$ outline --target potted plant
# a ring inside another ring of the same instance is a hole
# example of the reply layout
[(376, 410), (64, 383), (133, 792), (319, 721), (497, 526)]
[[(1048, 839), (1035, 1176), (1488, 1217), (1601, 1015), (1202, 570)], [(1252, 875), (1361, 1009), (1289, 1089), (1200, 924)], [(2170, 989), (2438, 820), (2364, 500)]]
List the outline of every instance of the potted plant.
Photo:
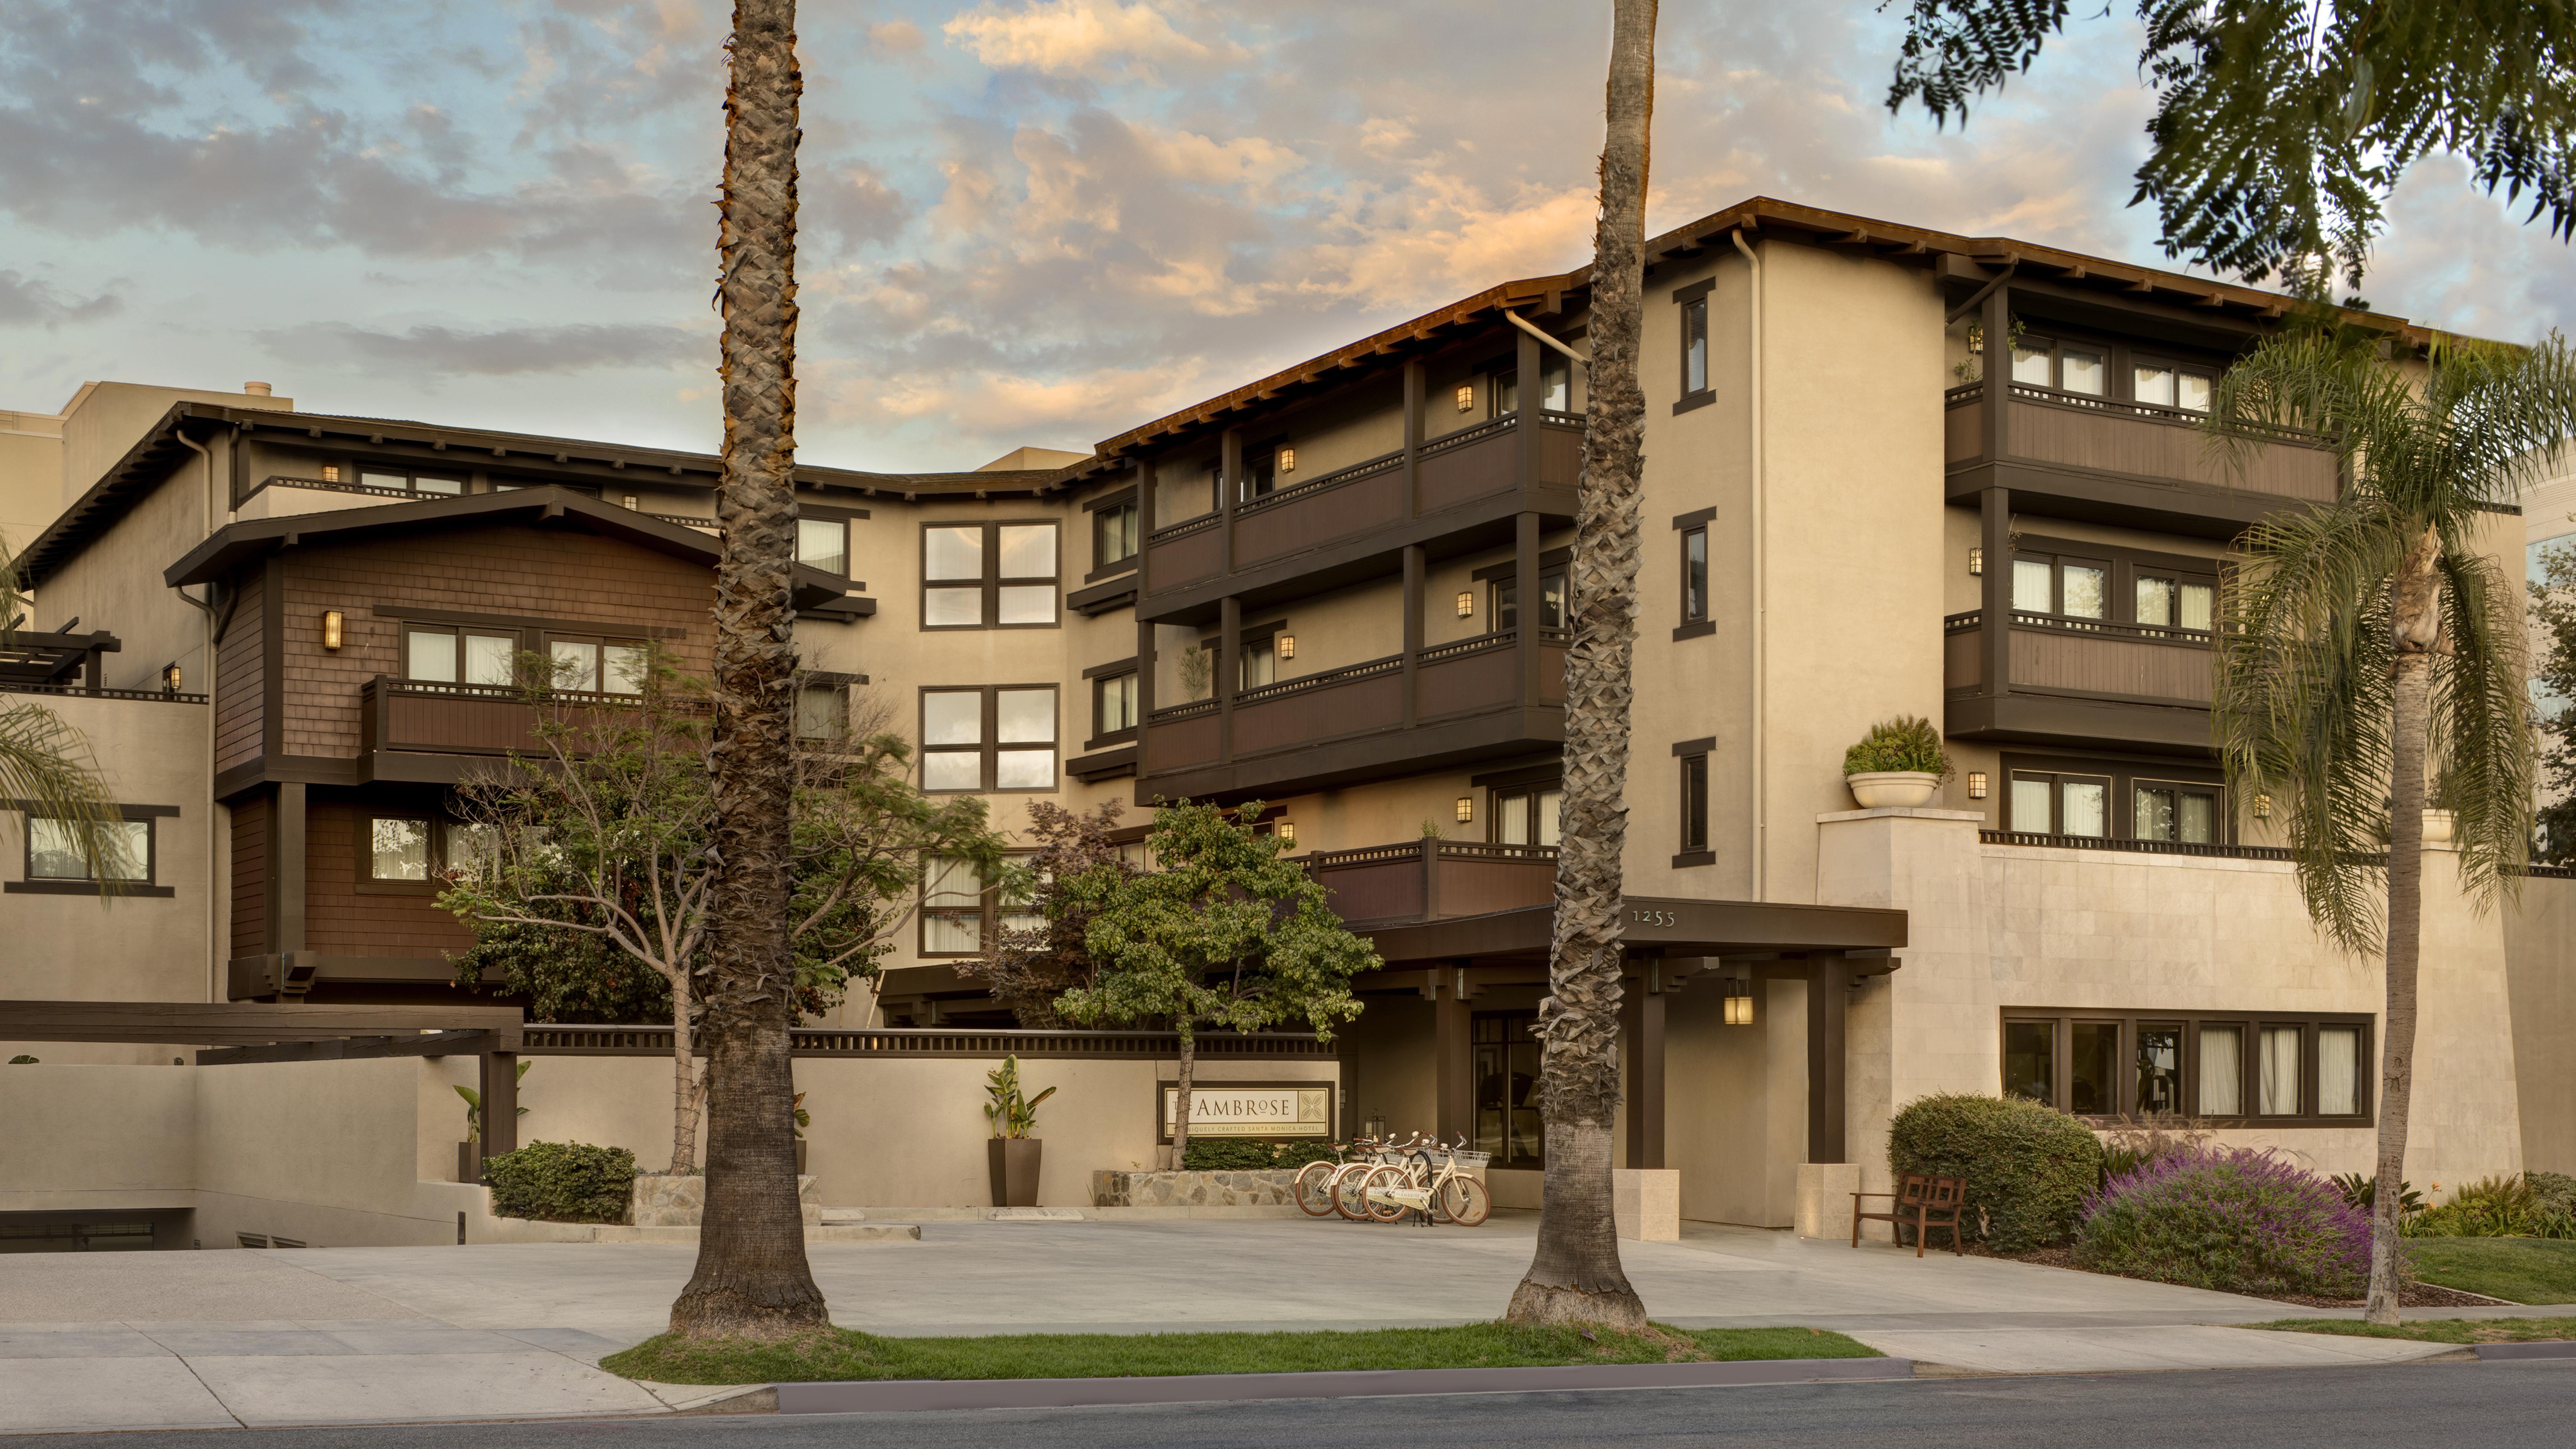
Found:
[[(457, 1181), (467, 1185), (481, 1182), (480, 1155), (478, 1148), (482, 1124), (482, 1101), (480, 1093), (475, 1088), (455, 1084), (453, 1088), (466, 1104), (466, 1137), (458, 1146), (458, 1162)], [(534, 1060), (523, 1059), (517, 1063), (514, 1080), (522, 1083)], [(530, 1108), (520, 1105), (515, 1115), (526, 1116)]]
[(805, 1136), (805, 1129), (810, 1126), (810, 1114), (802, 1105), (807, 1095), (804, 1091), (793, 1094), (792, 1113), (794, 1134), (795, 1171), (800, 1176), (806, 1175), (808, 1160), (808, 1142)]
[(1029, 1098), (1022, 1095), (1016, 1056), (1007, 1056), (1001, 1066), (988, 1074), (988, 1094), (991, 1099), (984, 1110), (994, 1132), (988, 1144), (989, 1173), (994, 1207), (1033, 1206), (1037, 1205), (1042, 1142), (1030, 1136), (1034, 1126), (1036, 1108), (1057, 1090), (1052, 1086)]
[(1873, 726), (1865, 737), (1847, 750), (1844, 763), (1845, 780), (1858, 804), (1864, 809), (1921, 807), (1930, 803), (1941, 784), (1953, 773), (1937, 729), (1925, 718), (1901, 715)]

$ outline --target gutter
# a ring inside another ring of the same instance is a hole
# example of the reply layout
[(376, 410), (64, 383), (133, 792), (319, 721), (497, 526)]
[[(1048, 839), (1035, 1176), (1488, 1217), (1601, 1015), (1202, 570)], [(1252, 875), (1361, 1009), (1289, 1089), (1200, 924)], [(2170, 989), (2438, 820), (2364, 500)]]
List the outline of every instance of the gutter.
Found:
[[(206, 586), (207, 600), (200, 601), (175, 584), (171, 589), (178, 598), (201, 612), (205, 626), (204, 669), (207, 700), (205, 763), (209, 773), (209, 789), (206, 796), (206, 834), (203, 878), (206, 895), (207, 983), (208, 1004), (225, 1004), (229, 990), (223, 979), (223, 959), (218, 938), (216, 871), (218, 860), (217, 808), (211, 784), (216, 747), (216, 638), (219, 620), (212, 602), (216, 586), (210, 581)], [(183, 427), (172, 425), (173, 437), (204, 460), (206, 475), (204, 534), (211, 537), (217, 469), (210, 449), (189, 437)]]

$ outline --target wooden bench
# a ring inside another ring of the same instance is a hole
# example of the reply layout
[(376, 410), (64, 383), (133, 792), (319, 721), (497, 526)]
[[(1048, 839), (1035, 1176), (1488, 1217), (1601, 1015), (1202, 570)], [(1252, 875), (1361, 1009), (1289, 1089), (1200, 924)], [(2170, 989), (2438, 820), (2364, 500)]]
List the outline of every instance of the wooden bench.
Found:
[[(1854, 1193), (1852, 1246), (1859, 1247), (1862, 1221), (1877, 1220), (1917, 1227), (1917, 1257), (1922, 1258), (1930, 1230), (1946, 1227), (1952, 1234), (1954, 1253), (1964, 1256), (1960, 1225), (1964, 1188), (1964, 1179), (1917, 1174), (1905, 1174), (1894, 1193)], [(1863, 1212), (1863, 1198), (1892, 1198), (1893, 1211)]]

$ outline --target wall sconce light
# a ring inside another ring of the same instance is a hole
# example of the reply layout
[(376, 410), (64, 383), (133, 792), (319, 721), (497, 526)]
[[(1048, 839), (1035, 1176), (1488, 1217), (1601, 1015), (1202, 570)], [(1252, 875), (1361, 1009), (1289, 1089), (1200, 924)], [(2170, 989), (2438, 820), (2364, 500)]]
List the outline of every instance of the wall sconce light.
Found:
[(1968, 575), (1973, 576), (1982, 576), (1983, 550), (1981, 546), (1969, 548), (1968, 555)]
[(1982, 800), (1988, 798), (1988, 774), (1983, 771), (1970, 771), (1967, 775), (1967, 795), (1969, 799)]
[(637, 494), (624, 494), (623, 499), (623, 506), (631, 511), (639, 508), (639, 499)]
[(1473, 796), (1462, 796), (1456, 798), (1454, 810), (1456, 821), (1460, 823), (1471, 823), (1473, 819)]
[(1472, 591), (1460, 591), (1456, 597), (1456, 615), (1461, 618), (1472, 618), (1474, 613), (1474, 595)]
[(1728, 978), (1723, 985), (1723, 1024), (1727, 1026), (1745, 1026), (1753, 1024), (1754, 1009), (1749, 980), (1742, 978)]
[(337, 483), (341, 481), (341, 466), (332, 462), (321, 465), (321, 481), (328, 483)]
[(1283, 820), (1276, 825), (1276, 836), (1282, 846), (1293, 849), (1297, 843), (1297, 830), (1293, 822)]
[(1455, 402), (1456, 410), (1463, 413), (1472, 410), (1475, 404), (1475, 386), (1471, 383), (1459, 385), (1455, 392)]
[(1275, 638), (1275, 656), (1280, 659), (1293, 659), (1295, 655), (1295, 638), (1291, 635), (1282, 634)]
[(179, 664), (174, 661), (165, 665), (162, 674), (162, 681), (166, 692), (174, 694), (180, 692), (182, 685), (182, 670)]
[(2272, 801), (2269, 793), (2256, 793), (2252, 799), (2252, 815), (2259, 820), (2266, 820), (2270, 818)]
[(1295, 472), (1296, 462), (1295, 448), (1282, 446), (1278, 453), (1278, 469), (1283, 474)]
[(337, 651), (342, 647), (344, 638), (344, 612), (336, 609), (323, 611), (321, 623), (321, 645), (327, 651)]

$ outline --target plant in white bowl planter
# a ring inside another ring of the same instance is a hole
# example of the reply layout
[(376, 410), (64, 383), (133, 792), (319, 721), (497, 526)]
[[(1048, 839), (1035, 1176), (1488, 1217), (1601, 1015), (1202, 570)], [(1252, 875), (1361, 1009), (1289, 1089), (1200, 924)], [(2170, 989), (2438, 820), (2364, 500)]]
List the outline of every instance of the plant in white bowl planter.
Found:
[(1953, 770), (1937, 730), (1926, 718), (1899, 716), (1873, 726), (1866, 736), (1847, 750), (1844, 763), (1845, 781), (1861, 808), (1912, 808), (1928, 805)]

